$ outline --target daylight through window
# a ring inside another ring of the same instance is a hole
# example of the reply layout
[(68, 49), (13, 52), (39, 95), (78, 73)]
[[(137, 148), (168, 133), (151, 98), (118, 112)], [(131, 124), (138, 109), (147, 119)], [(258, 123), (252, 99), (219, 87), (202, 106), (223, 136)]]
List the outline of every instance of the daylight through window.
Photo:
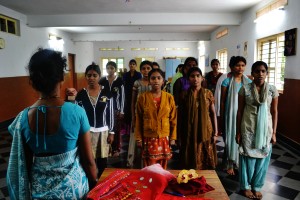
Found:
[(121, 68), (123, 72), (124, 66), (124, 58), (101, 58), (101, 64), (102, 72), (102, 76), (107, 76), (108, 74), (106, 70), (106, 64), (110, 61), (112, 61), (116, 63), (117, 65), (118, 70), (117, 73), (118, 71), (119, 73)]
[(284, 87), (284, 74), (285, 64), (286, 60), (284, 54), (284, 34), (282, 33), (277, 35), (276, 35), (265, 38), (258, 40), (258, 60), (262, 60), (262, 61), (266, 62), (269, 68), (269, 73), (267, 79), (268, 83), (275, 85), (277, 89), (282, 91)]
[(226, 73), (227, 71), (227, 58), (228, 56), (227, 49), (220, 49), (222, 50), (218, 50), (217, 53), (217, 57), (220, 62), (220, 66), (219, 71), (223, 73)]

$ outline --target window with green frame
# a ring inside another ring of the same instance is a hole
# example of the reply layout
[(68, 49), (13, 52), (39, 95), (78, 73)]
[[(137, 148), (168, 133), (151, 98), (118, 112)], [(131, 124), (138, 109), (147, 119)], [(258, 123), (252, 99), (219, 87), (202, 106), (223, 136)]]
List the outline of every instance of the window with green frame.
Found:
[(284, 55), (284, 33), (280, 33), (272, 36), (260, 39), (257, 41), (258, 53), (258, 60), (260, 60), (266, 62), (268, 66), (269, 67), (268, 72), (267, 82), (275, 86), (279, 91), (283, 91), (284, 87), (284, 75), (285, 65), (286, 59)]
[(106, 69), (106, 64), (110, 61), (112, 61), (116, 63), (117, 65), (118, 71), (116, 72), (120, 72), (120, 70), (121, 68), (123, 72), (124, 66), (124, 58), (110, 58), (112, 57), (107, 58), (103, 57), (102, 59), (101, 57), (101, 65), (102, 71), (101, 69), (102, 73), (102, 76), (106, 76), (108, 75)]
[(0, 14), (0, 31), (10, 33), (16, 35), (18, 35), (19, 31), (17, 29), (18, 26), (17, 25), (18, 21), (17, 20)]

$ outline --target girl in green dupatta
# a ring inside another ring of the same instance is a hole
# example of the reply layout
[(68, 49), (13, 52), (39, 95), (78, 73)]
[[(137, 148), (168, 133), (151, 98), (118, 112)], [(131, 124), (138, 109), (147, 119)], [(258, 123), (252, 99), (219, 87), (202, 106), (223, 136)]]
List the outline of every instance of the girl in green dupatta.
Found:
[(253, 82), (243, 86), (239, 92), (238, 102), (237, 123), (236, 141), (239, 145), (240, 162), (239, 167), (239, 174), (240, 188), (245, 196), (248, 198), (262, 199), (262, 195), (260, 191), (264, 184), (266, 174), (269, 163), (272, 150), (272, 144), (276, 144), (277, 113), (278, 97), (278, 93), (275, 86), (268, 84), (265, 80), (268, 72), (268, 68), (267, 64), (261, 61), (256, 61), (252, 67), (252, 75), (254, 78)]
[(180, 159), (182, 166), (182, 168), (189, 169), (191, 168), (200, 170), (201, 169), (215, 169), (217, 162), (216, 145), (215, 145), (217, 137), (217, 120), (214, 105), (214, 98), (212, 92), (207, 89), (200, 87), (203, 80), (202, 73), (199, 68), (194, 67), (189, 70), (187, 76), (190, 82), (190, 87), (183, 97), (182, 101), (184, 117), (182, 117), (183, 121), (182, 132), (183, 133), (181, 146), (180, 151)]

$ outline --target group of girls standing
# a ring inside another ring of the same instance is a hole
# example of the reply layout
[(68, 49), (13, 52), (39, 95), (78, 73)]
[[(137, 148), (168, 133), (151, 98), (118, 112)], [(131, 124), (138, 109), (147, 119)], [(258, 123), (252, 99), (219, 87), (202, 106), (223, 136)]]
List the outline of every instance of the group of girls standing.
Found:
[[(130, 71), (124, 74), (123, 80), (115, 75), (118, 66), (113, 62), (108, 62), (106, 68), (109, 76), (101, 78), (101, 72), (99, 66), (94, 64), (87, 66), (85, 73), (87, 87), (79, 91), (75, 98), (76, 104), (65, 102), (60, 98), (60, 91), (66, 60), (58, 53), (52, 50), (41, 50), (33, 55), (28, 66), (31, 84), (40, 95), (38, 100), (19, 114), (8, 129), (13, 136), (13, 142), (7, 175), (7, 182), (10, 195), (14, 200), (20, 197), (45, 198), (67, 197), (68, 193), (81, 199), (88, 191), (90, 187), (94, 186), (107, 164), (107, 159), (111, 144), (115, 153), (120, 151), (120, 127), (115, 125), (125, 117), (125, 122), (132, 127), (128, 157), (128, 164), (130, 168), (133, 164), (136, 146), (141, 150), (140, 156), (144, 166), (160, 163), (166, 170), (168, 160), (172, 157), (171, 146), (176, 144), (176, 140), (180, 138), (179, 143), (181, 168), (208, 169), (215, 169), (217, 162), (216, 147), (215, 143), (219, 133), (213, 94), (210, 90), (202, 87), (204, 79), (201, 71), (197, 66), (197, 60), (191, 57), (187, 58), (183, 67), (183, 76), (174, 83), (174, 96), (161, 90), (165, 79), (163, 73), (160, 69), (152, 69), (152, 63), (148, 61), (143, 61), (140, 66), (141, 75), (135, 71), (136, 63), (133, 59), (129, 62)], [(222, 134), (226, 135), (225, 142), (227, 169), (228, 174), (235, 175), (234, 167), (239, 166), (239, 176), (241, 189), (248, 198), (262, 198), (261, 189), (264, 182), (272, 150), (272, 144), (276, 143), (277, 112), (278, 94), (276, 88), (265, 81), (268, 73), (268, 67), (266, 63), (258, 61), (253, 64), (251, 69), (252, 81), (243, 74), (245, 70), (246, 62), (245, 58), (238, 56), (232, 58), (230, 62), (231, 70), (221, 85), (221, 111), (220, 122)], [(71, 183), (76, 183), (76, 187), (70, 187)], [(181, 122), (179, 127), (178, 118)]]
[[(196, 67), (190, 68), (187, 73), (183, 75), (189, 82), (189, 88), (185, 91), (181, 91), (178, 97), (178, 113), (181, 113), (182, 125), (177, 134), (181, 138), (180, 147), (180, 162), (183, 168), (208, 169), (214, 169), (217, 164), (217, 159), (215, 145), (216, 138), (220, 134), (224, 135), (225, 149), (223, 158), (226, 164), (227, 173), (231, 175), (235, 175), (235, 169), (239, 168), (239, 176), (241, 192), (248, 198), (262, 199), (261, 187), (263, 187), (267, 170), (270, 160), (272, 149), (272, 144), (276, 143), (278, 93), (275, 86), (269, 85), (265, 80), (268, 74), (268, 68), (267, 64), (261, 61), (257, 61), (252, 65), (251, 72), (252, 80), (243, 74), (247, 63), (245, 58), (240, 56), (233, 56), (230, 61), (231, 72), (225, 75), (223, 80), (221, 80), (221, 91), (214, 90), (221, 93), (220, 106), (220, 114), (219, 123), (217, 121), (214, 103), (214, 98), (209, 90), (202, 87), (202, 83), (203, 79), (201, 70)], [(217, 123), (220, 124), (220, 130), (218, 130)]]
[[(127, 166), (130, 167), (140, 168), (157, 162), (166, 168), (167, 164), (167, 160), (171, 158), (171, 151), (169, 147), (169, 136), (172, 135), (171, 144), (175, 144), (176, 134), (176, 110), (174, 101), (172, 95), (165, 92), (161, 91), (163, 83), (163, 72), (159, 69), (152, 70), (152, 62), (148, 61), (143, 61), (140, 65), (140, 70), (141, 74), (135, 70), (136, 64), (135, 60), (129, 61), (130, 71), (124, 74), (123, 80), (115, 75), (117, 68), (116, 63), (112, 62), (107, 62), (106, 68), (109, 76), (101, 78), (101, 72), (99, 66), (94, 64), (87, 66), (85, 74), (88, 86), (77, 93), (76, 103), (85, 109), (88, 117), (91, 128), (90, 127), (93, 154), (98, 168), (98, 175), (101, 175), (106, 166), (111, 144), (114, 153), (120, 152), (120, 127), (119, 125), (123, 118), (127, 126), (131, 126), (129, 146), (128, 151)], [(147, 92), (151, 92), (147, 95), (153, 94), (153, 98), (144, 98), (147, 102), (141, 103), (141, 95)], [(154, 107), (156, 115), (152, 115), (154, 110), (147, 110), (149, 115), (146, 114), (141, 116), (141, 112), (144, 112), (145, 105), (149, 105), (149, 108)], [(150, 128), (148, 134), (145, 124)], [(153, 144), (155, 148), (147, 148)], [(151, 77), (147, 76), (151, 70)], [(127, 119), (131, 115), (131, 121)], [(146, 117), (152, 116), (151, 119)]]

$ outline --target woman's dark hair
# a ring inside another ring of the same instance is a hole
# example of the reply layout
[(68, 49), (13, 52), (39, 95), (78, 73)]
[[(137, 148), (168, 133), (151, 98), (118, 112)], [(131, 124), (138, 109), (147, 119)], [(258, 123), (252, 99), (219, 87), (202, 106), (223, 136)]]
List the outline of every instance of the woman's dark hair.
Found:
[(128, 64), (133, 63), (136, 65), (137, 63), (135, 59), (131, 59), (129, 62), (130, 63)]
[(151, 64), (153, 63), (147, 60), (144, 61), (142, 61), (140, 65), (140, 71), (144, 65), (149, 65), (151, 68), (151, 70), (153, 65)]
[(161, 69), (157, 68), (156, 69), (152, 69), (148, 74), (148, 79), (150, 80), (151, 75), (155, 72), (158, 72), (162, 77), (164, 80), (164, 73)]
[(191, 67), (187, 73), (187, 77), (189, 78), (192, 73), (196, 71), (197, 72), (199, 72), (201, 76), (203, 76), (202, 73), (201, 69), (197, 67), (192, 67), (192, 69)]
[(234, 64), (235, 56), (232, 56), (230, 59), (229, 63), (229, 67), (232, 68), (234, 67)]
[(254, 63), (253, 64), (251, 68), (251, 73), (253, 73), (257, 67), (261, 66), (262, 64), (264, 66), (267, 72), (268, 72), (268, 66), (265, 62), (261, 61), (257, 61)]
[(183, 68), (184, 64), (179, 64), (176, 69), (176, 74), (180, 68)]
[(216, 63), (220, 64), (220, 61), (217, 59), (213, 59), (211, 60), (211, 64), (212, 66), (214, 62), (218, 62)]
[(106, 69), (109, 65), (114, 67), (117, 72), (117, 64), (115, 62), (111, 61), (109, 61), (106, 65)]
[(36, 90), (47, 95), (51, 95), (51, 94), (55, 89), (56, 85), (60, 82), (64, 80), (64, 71), (67, 65), (66, 62), (66, 58), (62, 56), (61, 52), (56, 51), (48, 49), (39, 49), (31, 58), (28, 65), (29, 76), (32, 87)]
[(92, 63), (92, 64), (88, 66), (87, 67), (85, 71), (85, 77), (89, 71), (92, 70), (96, 71), (97, 72), (99, 76), (101, 76), (101, 72), (100, 67), (93, 62)]
[(188, 59), (187, 57), (184, 63), (184, 67), (183, 65), (184, 68), (190, 61), (195, 61), (198, 67), (198, 62), (196, 58), (192, 57), (188, 57)]
[(152, 68), (154, 65), (158, 66), (159, 69), (160, 67), (160, 65), (156, 62), (152, 62)]
[[(247, 63), (245, 58), (241, 56), (235, 56), (232, 61), (232, 67), (236, 66), (240, 61), (244, 62), (246, 66)], [(231, 60), (230, 61), (231, 63)]]

